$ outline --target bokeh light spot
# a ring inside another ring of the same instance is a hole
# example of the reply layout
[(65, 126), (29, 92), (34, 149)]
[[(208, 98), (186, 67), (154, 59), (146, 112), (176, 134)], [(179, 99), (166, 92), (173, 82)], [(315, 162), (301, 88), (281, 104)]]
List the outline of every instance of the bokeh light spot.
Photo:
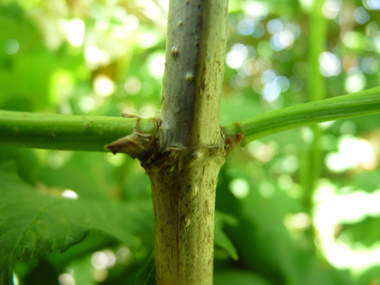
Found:
[(342, 67), (340, 59), (334, 54), (330, 52), (324, 52), (320, 55), (319, 59), (320, 67), (320, 71), (323, 76), (328, 77), (339, 75), (342, 70)]
[(366, 8), (370, 10), (379, 10), (380, 8), (380, 1), (378, 0), (363, 0), (363, 3)]
[(366, 85), (366, 78), (363, 73), (359, 72), (355, 72), (353, 73), (349, 73), (345, 81), (345, 88), (347, 92), (351, 93), (358, 92), (364, 89)]
[(67, 37), (68, 41), (71, 45), (75, 47), (79, 47), (83, 44), (85, 32), (85, 25), (82, 19), (74, 19), (69, 22), (67, 29)]
[(141, 82), (138, 77), (132, 76), (130, 76), (126, 81), (124, 85), (125, 91), (130, 95), (135, 95), (140, 92), (141, 88)]
[(367, 11), (364, 7), (359, 7), (355, 9), (354, 14), (354, 18), (357, 23), (362, 24), (367, 23), (365, 22), (369, 21), (370, 17), (369, 13)]
[(115, 92), (115, 84), (108, 76), (100, 74), (101, 75), (96, 76), (93, 82), (93, 86), (95, 94), (102, 97), (106, 97), (109, 96)]
[(75, 191), (68, 189), (66, 189), (66, 191), (65, 189), (61, 195), (62, 197), (70, 199), (78, 199), (78, 195)]
[(334, 152), (330, 153), (326, 156), (325, 161), (326, 165), (330, 171), (338, 173), (345, 171), (350, 168), (360, 166), (366, 169), (372, 169), (377, 166), (377, 159), (372, 146), (370, 142), (366, 140), (353, 137), (349, 136), (343, 136), (340, 140), (338, 146), (338, 152)]
[(283, 31), (284, 27), (283, 23), (279, 20), (277, 19), (273, 19), (269, 21), (268, 21), (267, 25), (267, 29), (270, 34), (274, 35)]
[(335, 19), (338, 14), (340, 10), (341, 6), (341, 2), (338, 0), (328, 0), (324, 3), (323, 8), (323, 15), (328, 19)]
[(67, 273), (63, 273), (65, 274), (61, 274), (58, 276), (58, 280), (60, 284), (61, 285), (74, 285), (76, 284), (75, 280), (73, 276)]
[(246, 197), (249, 193), (249, 185), (247, 181), (243, 179), (235, 179), (231, 181), (229, 187), (230, 190), (237, 199), (242, 199)]
[(13, 39), (9, 39), (5, 41), (3, 45), (4, 50), (8, 55), (12, 55), (16, 53), (19, 49), (19, 42), (17, 40)]
[(149, 72), (152, 77), (159, 79), (163, 76), (165, 68), (165, 53), (161, 52), (156, 52), (158, 53), (154, 53), (148, 60)]
[(240, 68), (243, 64), (244, 60), (247, 58), (248, 54), (248, 49), (245, 45), (241, 44), (236, 44), (232, 46), (231, 50), (227, 53), (226, 60), (227, 65), (231, 68), (236, 69)]

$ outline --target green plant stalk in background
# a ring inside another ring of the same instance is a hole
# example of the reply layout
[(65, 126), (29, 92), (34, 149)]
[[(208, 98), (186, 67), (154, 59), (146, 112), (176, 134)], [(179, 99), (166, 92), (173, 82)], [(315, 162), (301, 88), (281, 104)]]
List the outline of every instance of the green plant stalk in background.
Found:
[[(320, 64), (319, 62), (321, 54), (326, 50), (327, 23), (327, 19), (323, 14), (323, 7), (326, 1), (324, 0), (316, 0), (311, 13), (310, 22), (309, 56), (310, 73), (308, 77), (310, 98), (311, 102), (322, 100), (325, 98), (325, 80), (320, 71)], [(323, 131), (320, 125), (315, 124), (311, 126), (313, 136), (310, 142), (306, 142), (306, 147), (300, 154), (300, 158), (301, 166), (299, 170), (299, 175), (300, 183), (303, 188), (304, 194), (303, 201), (305, 209), (311, 218), (312, 214), (312, 208), (313, 204), (312, 199), (316, 184), (320, 176), (322, 164), (322, 151), (321, 147)], [(315, 248), (314, 239), (314, 227), (312, 224), (306, 232), (306, 234), (309, 238), (309, 244), (311, 248)]]

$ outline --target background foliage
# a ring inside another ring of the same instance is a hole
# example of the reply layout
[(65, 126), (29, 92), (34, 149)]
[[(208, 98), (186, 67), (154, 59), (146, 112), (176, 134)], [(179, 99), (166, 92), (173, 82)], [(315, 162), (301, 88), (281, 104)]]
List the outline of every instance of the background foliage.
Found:
[[(320, 152), (314, 152), (312, 128), (306, 128), (288, 131), (255, 141), (240, 149), (228, 159), (220, 174), (217, 190), (217, 208), (215, 262), (215, 284), (380, 284), (380, 177), (378, 159), (380, 155), (380, 115), (374, 115), (321, 124)], [(135, 114), (144, 117), (154, 116), (159, 108), (164, 61), (167, 8), (166, 0), (47, 0), (3, 0), (0, 5), (0, 109), (30, 112), (118, 116), (122, 113)], [(154, 282), (152, 267), (153, 231), (149, 180), (137, 161), (125, 156), (100, 153), (67, 152), (1, 147), (0, 152), (0, 183), (2, 215), (0, 221), (8, 220), (17, 207), (27, 212), (31, 202), (41, 207), (54, 201), (57, 208), (46, 214), (46, 219), (55, 218), (70, 223), (65, 213), (79, 211), (89, 203), (96, 204), (99, 225), (80, 243), (63, 253), (39, 254), (31, 259), (27, 253), (14, 267), (15, 284), (134, 284), (148, 284)], [(268, 111), (309, 101), (313, 79), (309, 76), (315, 68), (319, 69), (325, 83), (324, 97), (328, 98), (377, 86), (380, 82), (380, 65), (379, 2), (372, 0), (326, 0), (323, 6), (323, 15), (317, 24), (324, 38), (325, 51), (319, 57), (316, 65), (310, 57), (310, 44), (317, 35), (310, 33), (313, 1), (282, 0), (258, 1), (230, 0), (226, 70), (220, 120), (221, 125), (243, 120)], [(133, 234), (129, 240), (113, 238), (101, 224), (105, 215), (119, 214), (113, 221)], [(12, 206), (8, 200), (11, 195), (23, 197), (24, 205)], [(312, 156), (322, 163), (318, 169), (310, 168)], [(140, 243), (132, 253), (130, 246)], [(0, 239), (7, 237), (0, 229)], [(314, 176), (317, 180), (313, 192)]]

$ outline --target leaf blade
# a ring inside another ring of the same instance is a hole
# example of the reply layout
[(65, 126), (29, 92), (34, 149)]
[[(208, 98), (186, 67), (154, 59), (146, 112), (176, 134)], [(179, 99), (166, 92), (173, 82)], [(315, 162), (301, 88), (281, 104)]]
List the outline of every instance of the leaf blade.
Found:
[[(140, 219), (138, 211), (142, 209), (151, 213), (151, 209), (113, 201), (97, 201), (75, 200), (45, 196), (33, 191), (32, 187), (21, 180), (16, 174), (14, 165), (10, 163), (0, 164), (0, 195), (1, 199), (0, 206), (0, 279), (3, 284), (12, 284), (12, 268), (16, 259), (31, 258), (40, 252), (65, 251), (71, 246), (82, 241), (90, 230), (98, 230), (115, 237), (129, 246), (134, 251), (140, 246), (141, 242), (134, 234), (140, 231), (142, 227), (151, 227), (151, 224), (140, 225), (135, 221)], [(128, 222), (128, 216), (132, 221)]]

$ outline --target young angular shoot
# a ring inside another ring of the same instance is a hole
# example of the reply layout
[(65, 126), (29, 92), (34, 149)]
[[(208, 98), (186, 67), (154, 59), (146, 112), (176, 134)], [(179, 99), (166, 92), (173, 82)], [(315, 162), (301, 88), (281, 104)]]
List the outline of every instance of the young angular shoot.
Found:
[(348, 118), (380, 113), (380, 87), (374, 88), (351, 94), (323, 100), (297, 105), (266, 113), (241, 122), (222, 127), (227, 137), (231, 137), (241, 133), (245, 138), (246, 143), (266, 136), (291, 129), (344, 118)]

